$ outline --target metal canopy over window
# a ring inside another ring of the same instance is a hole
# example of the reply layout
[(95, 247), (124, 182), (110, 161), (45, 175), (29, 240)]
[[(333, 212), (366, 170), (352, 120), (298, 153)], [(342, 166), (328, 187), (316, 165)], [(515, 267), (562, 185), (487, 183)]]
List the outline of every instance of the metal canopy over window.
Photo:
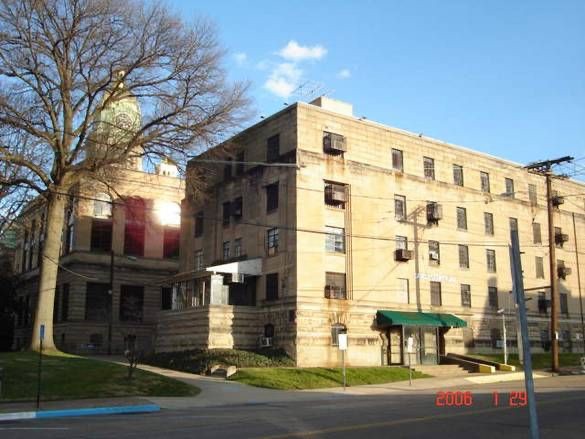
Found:
[(405, 326), (421, 326), (444, 327), (467, 327), (467, 323), (463, 320), (451, 314), (439, 313), (409, 312), (385, 310), (378, 310), (376, 317), (377, 327), (383, 327), (400, 325)]

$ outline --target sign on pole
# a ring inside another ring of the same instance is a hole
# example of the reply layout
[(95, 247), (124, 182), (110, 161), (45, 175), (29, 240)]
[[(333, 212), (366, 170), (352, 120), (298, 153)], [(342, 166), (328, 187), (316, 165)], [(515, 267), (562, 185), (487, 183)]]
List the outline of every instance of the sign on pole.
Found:
[(338, 348), (343, 351), (347, 350), (347, 334), (341, 333), (339, 333), (338, 336)]

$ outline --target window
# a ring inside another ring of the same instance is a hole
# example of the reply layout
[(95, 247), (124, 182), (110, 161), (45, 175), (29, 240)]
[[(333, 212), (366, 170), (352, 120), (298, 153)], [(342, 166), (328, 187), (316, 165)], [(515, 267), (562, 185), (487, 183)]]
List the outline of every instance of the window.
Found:
[(271, 162), (277, 162), (279, 158), (280, 154), (279, 139), (279, 133), (267, 139), (267, 146), (266, 161), (270, 163)]
[(64, 322), (68, 321), (69, 299), (69, 291), (70, 287), (69, 283), (66, 283), (61, 286), (61, 312), (60, 321)]
[(124, 248), (124, 254), (135, 256), (143, 256), (144, 252), (145, 230), (145, 201), (139, 198), (131, 198), (126, 201), (126, 218), (125, 225)]
[[(67, 220), (66, 224), (65, 241), (64, 250), (64, 254), (68, 254), (72, 251), (74, 246), (75, 224), (75, 217), (74, 206), (71, 204), (68, 209), (66, 216)], [(33, 252), (32, 251), (32, 231), (31, 234), (29, 244), (29, 251)]]
[(331, 326), (331, 346), (338, 346), (339, 344), (339, 334), (346, 334), (347, 332), (345, 325), (338, 323), (336, 323)]
[(487, 271), (491, 273), (495, 273), (496, 271), (496, 259), (495, 250), (489, 249), (486, 250)]
[(85, 320), (92, 321), (108, 321), (111, 308), (111, 297), (109, 293), (109, 284), (105, 283), (94, 283), (88, 282), (86, 288), (85, 313)]
[(505, 178), (505, 182), (506, 196), (508, 196), (510, 198), (515, 198), (514, 181), (513, 179), (509, 178)]
[(198, 271), (202, 270), (204, 266), (203, 255), (203, 251), (201, 248), (200, 250), (196, 250), (194, 256), (194, 270)]
[(60, 315), (59, 316), (60, 306), (60, 295), (61, 297), (59, 285), (58, 287), (58, 284), (55, 288), (54, 300), (53, 315), (53, 322), (58, 324)]
[(510, 217), (509, 219), (509, 223), (510, 229), (511, 231), (515, 230), (518, 231), (518, 222), (517, 218)]
[(243, 151), (239, 151), (236, 157), (235, 173), (236, 177), (242, 175), (244, 172), (245, 152)]
[(23, 248), (22, 256), (21, 271), (23, 272), (27, 271), (27, 266), (26, 266), (28, 258), (29, 244), (29, 232), (30, 231), (26, 230), (24, 231)]
[(396, 239), (396, 247), (397, 251), (399, 249), (408, 250), (408, 241), (407, 237), (403, 236), (396, 236), (395, 241)]
[(237, 197), (231, 204), (231, 213), (235, 220), (237, 221), (242, 218), (243, 198), (241, 197)]
[(423, 157), (424, 173), (424, 177), (428, 179), (434, 180), (435, 178), (435, 174), (434, 159), (432, 158), (427, 157)]
[(489, 174), (486, 172), (480, 172), (481, 190), (482, 192), (489, 193), (490, 191), (490, 185)]
[(542, 242), (541, 231), (541, 227), (540, 223), (532, 223), (533, 235), (533, 243), (536, 244), (541, 244)]
[(438, 241), (428, 241), (429, 253), (429, 264), (432, 265), (439, 265), (440, 263), (440, 245)]
[(392, 165), (393, 169), (398, 171), (403, 172), (404, 168), (403, 167), (403, 151), (401, 150), (396, 149), (392, 149)]
[(279, 238), (279, 232), (278, 228), (272, 228), (267, 231), (267, 252), (269, 256), (274, 255), (278, 252)]
[(31, 226), (31, 233), (30, 240), (29, 253), (28, 268), (31, 269), (33, 268), (33, 260), (35, 243), (36, 221), (32, 219)]
[(345, 273), (340, 273), (326, 272), (326, 280), (324, 292), (325, 298), (332, 299), (346, 299), (346, 277)]
[(278, 299), (279, 287), (278, 273), (272, 273), (266, 275), (266, 300), (272, 301)]
[(461, 165), (453, 164), (453, 173), (454, 183), (455, 185), (463, 187), (464, 185), (463, 168)]
[(464, 245), (458, 245), (459, 263), (460, 268), (469, 268), (469, 253), (468, 246)]
[(397, 294), (396, 301), (399, 303), (407, 304), (410, 303), (409, 298), (409, 280), (405, 278), (398, 278)]
[(323, 132), (323, 151), (328, 154), (333, 155), (341, 155), (348, 150), (347, 149), (346, 141), (345, 137), (341, 135), (328, 132)]
[(497, 310), (499, 306), (498, 301), (498, 292), (497, 288), (492, 286), (493, 287), (488, 287), (488, 302), (490, 307)]
[(120, 321), (125, 321), (142, 322), (143, 318), (144, 286), (121, 285), (120, 290), (120, 304), (119, 317)]
[(484, 226), (485, 234), (493, 236), (494, 234), (493, 214), (488, 212), (484, 212)]
[(345, 232), (344, 228), (338, 228), (334, 227), (326, 226), (326, 231), (325, 248), (327, 252), (345, 253)]
[(544, 266), (543, 257), (536, 256), (535, 259), (535, 264), (536, 278), (540, 279), (544, 279)]
[(468, 284), (461, 284), (460, 288), (461, 294), (461, 306), (464, 307), (470, 308), (471, 306), (471, 296), (470, 285)]
[(163, 258), (179, 258), (180, 238), (180, 229), (176, 227), (170, 227), (166, 226), (168, 227), (164, 227), (163, 238)]
[(560, 293), (560, 313), (566, 315), (570, 314), (569, 313), (568, 308), (568, 297), (567, 293)]
[(168, 310), (172, 309), (172, 288), (168, 287), (161, 287), (161, 310)]
[(534, 184), (528, 184), (528, 190), (529, 200), (531, 205), (535, 206), (538, 204), (537, 199), (537, 192), (536, 185)]
[(230, 223), (231, 209), (231, 202), (227, 201), (229, 202), (224, 202), (222, 205), (222, 224), (227, 227)]
[(238, 257), (242, 256), (242, 238), (238, 238), (234, 240), (234, 257)]
[(90, 247), (91, 251), (99, 251), (108, 252), (111, 250), (112, 238), (112, 221), (108, 220), (92, 219), (91, 232), (91, 240)]
[(232, 166), (233, 168), (232, 158), (228, 158), (228, 160), (226, 160), (230, 163), (226, 163), (224, 166), (224, 180), (228, 180), (231, 179), (232, 175)]
[(267, 213), (271, 212), (278, 209), (279, 199), (279, 186), (278, 182), (277, 182), (270, 185), (266, 186), (266, 209)]
[(230, 257), (231, 243), (230, 241), (226, 241), (224, 242), (223, 243), (223, 260), (228, 260)]
[(194, 236), (196, 237), (200, 237), (203, 235), (204, 225), (204, 215), (203, 211), (198, 211), (195, 217), (195, 223)]
[(111, 218), (112, 214), (112, 204), (111, 197), (106, 193), (98, 193), (94, 196), (93, 207), (93, 216), (97, 218)]
[(431, 281), (430, 283), (431, 301), (431, 305), (434, 306), (441, 306), (442, 304), (441, 289), (441, 283), (436, 281)]
[(344, 184), (334, 183), (325, 183), (325, 204), (329, 206), (334, 206), (343, 209), (345, 208), (346, 198), (346, 187)]
[(501, 348), (500, 341), (501, 343), (500, 329), (498, 328), (492, 328), (490, 329), (490, 333), (491, 347), (494, 349), (499, 349)]
[(395, 195), (394, 197), (395, 219), (398, 221), (405, 221), (406, 219), (407, 212), (406, 207), (406, 200), (405, 196), (399, 195)]
[(467, 230), (467, 225), (466, 208), (461, 207), (457, 207), (456, 209), (457, 215), (457, 228), (461, 230)]

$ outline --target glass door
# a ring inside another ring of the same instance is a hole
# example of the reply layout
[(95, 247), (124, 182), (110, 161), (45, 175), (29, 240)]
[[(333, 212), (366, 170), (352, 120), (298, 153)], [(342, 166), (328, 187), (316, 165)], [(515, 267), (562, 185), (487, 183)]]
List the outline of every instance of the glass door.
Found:
[(414, 327), (404, 326), (404, 342), (405, 346), (409, 337), (413, 337), (413, 344), (412, 353), (410, 354), (407, 353), (405, 348), (405, 359), (404, 364), (408, 366), (409, 358), (410, 356), (410, 364), (415, 365), (420, 363), (419, 358), (419, 352), (421, 345), (420, 335), (420, 331), (418, 327)]
[(424, 327), (420, 329), (421, 333), (421, 360), (422, 364), (438, 364), (437, 339), (437, 328), (433, 327)]
[(388, 351), (389, 359), (389, 365), (395, 365), (402, 364), (402, 341), (401, 343), (402, 335), (402, 327), (393, 327), (389, 329), (389, 353)]

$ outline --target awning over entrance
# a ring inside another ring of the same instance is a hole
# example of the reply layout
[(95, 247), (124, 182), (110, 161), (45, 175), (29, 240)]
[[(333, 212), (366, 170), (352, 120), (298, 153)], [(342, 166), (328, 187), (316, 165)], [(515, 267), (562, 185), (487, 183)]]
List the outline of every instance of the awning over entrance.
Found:
[(378, 327), (384, 327), (397, 325), (408, 326), (421, 326), (444, 327), (466, 327), (467, 325), (465, 321), (451, 314), (441, 313), (410, 312), (386, 310), (377, 310), (376, 320)]

